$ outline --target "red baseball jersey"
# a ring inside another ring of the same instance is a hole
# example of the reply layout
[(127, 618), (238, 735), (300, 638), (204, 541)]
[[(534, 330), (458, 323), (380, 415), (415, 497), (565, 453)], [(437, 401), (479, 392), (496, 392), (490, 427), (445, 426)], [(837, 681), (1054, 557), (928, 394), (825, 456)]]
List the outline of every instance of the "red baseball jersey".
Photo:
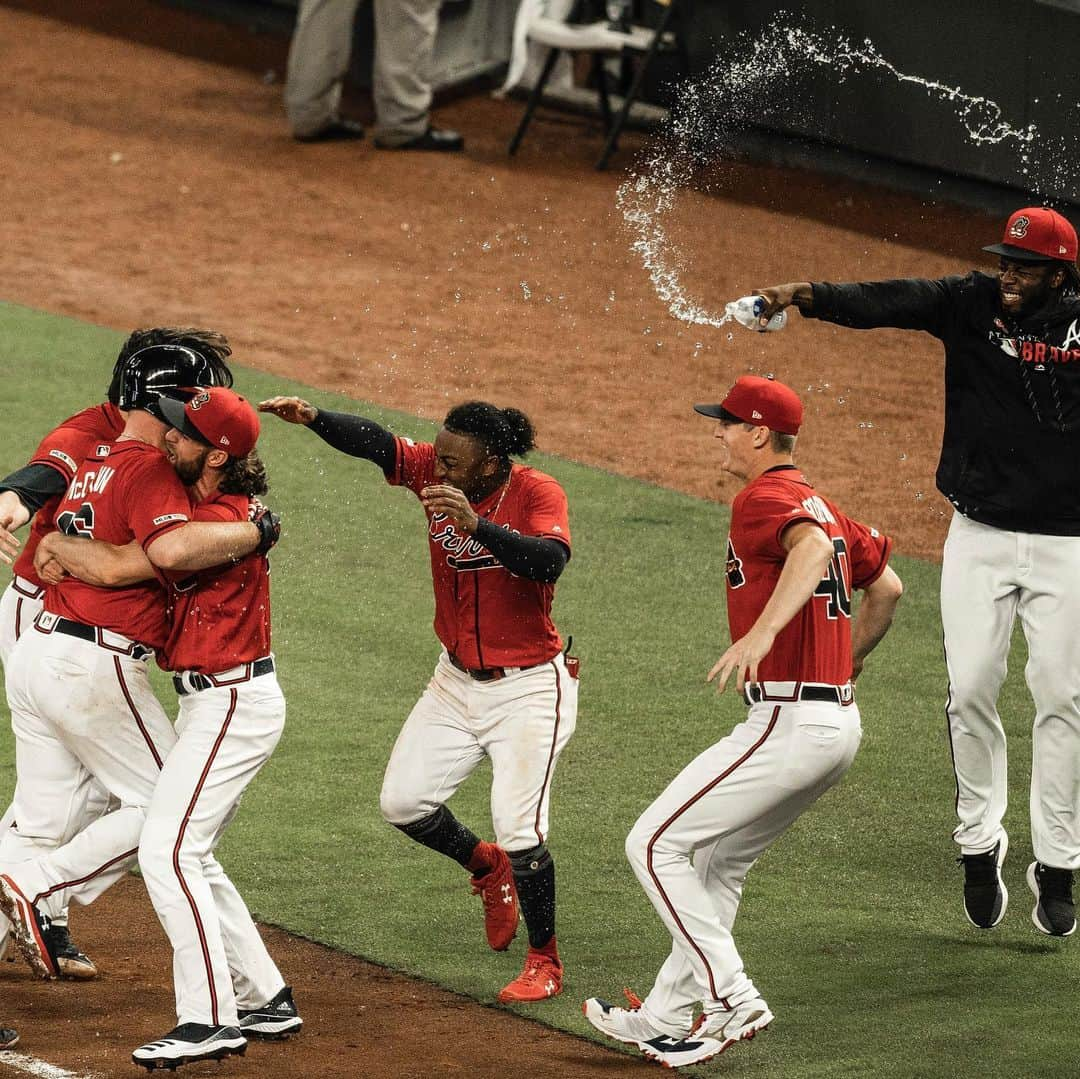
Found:
[(845, 515), (837, 507), (817, 493), (795, 466), (779, 466), (752, 480), (733, 501), (726, 567), (729, 631), (733, 642), (748, 633), (774, 591), (787, 556), (780, 539), (786, 527), (805, 520), (819, 526), (831, 538), (835, 552), (824, 577), (806, 605), (777, 636), (771, 652), (758, 664), (758, 681), (801, 681), (840, 685), (849, 681), (852, 673), (851, 624), (851, 597), (854, 589), (868, 587), (885, 570), (891, 549), (891, 539)]
[[(65, 483), (70, 483), (83, 460), (100, 444), (111, 442), (121, 433), (125, 424), (124, 414), (111, 404), (106, 403), (88, 408), (66, 419), (42, 440), (29, 463), (33, 465), (45, 465), (54, 469), (64, 477)], [(13, 572), (39, 586), (43, 585), (34, 569), (34, 554), (42, 537), (55, 529), (54, 515), (63, 496), (56, 496), (46, 502), (34, 516), (26, 543), (13, 568)]]
[[(169, 580), (167, 606), (168, 640), (156, 659), (164, 669), (212, 674), (267, 656), (270, 651), (270, 627), (269, 564), (265, 555), (252, 553), (239, 561)], [(216, 493), (195, 505), (193, 516), (196, 521), (231, 522), (248, 521), (249, 500), (247, 496)]]
[[(434, 630), (446, 649), (468, 668), (533, 665), (550, 660), (563, 645), (550, 617), (554, 586), (513, 575), (471, 536), (461, 532), (446, 516), (428, 514), (428, 531), (435, 604)], [(529, 467), (513, 463), (508, 481), (473, 508), (478, 515), (521, 535), (555, 539), (571, 548), (566, 495), (556, 479)], [(433, 444), (398, 438), (396, 466), (387, 482), (411, 488), (418, 496), (422, 488), (437, 482), (434, 472), (435, 452)]]
[[(121, 546), (137, 540), (144, 550), (153, 540), (189, 521), (192, 509), (190, 497), (164, 453), (147, 443), (127, 440), (100, 445), (83, 461), (56, 512), (56, 527), (65, 534), (88, 536)], [(66, 618), (110, 630), (157, 649), (166, 641), (165, 592), (159, 581), (153, 580), (122, 588), (98, 588), (73, 578), (66, 578), (59, 584), (46, 587), (45, 609)]]

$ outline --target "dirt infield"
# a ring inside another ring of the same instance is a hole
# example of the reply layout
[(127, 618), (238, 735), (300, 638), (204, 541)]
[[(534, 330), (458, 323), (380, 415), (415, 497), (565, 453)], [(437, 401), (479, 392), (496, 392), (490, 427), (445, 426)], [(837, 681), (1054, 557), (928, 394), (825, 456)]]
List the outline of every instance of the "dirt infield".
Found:
[[(718, 497), (707, 430), (687, 409), (691, 401), (715, 399), (742, 370), (772, 371), (806, 393), (809, 417), (799, 458), (811, 476), (847, 508), (896, 536), (903, 553), (936, 557), (946, 514), (932, 481), (941, 422), (940, 353), (934, 341), (898, 333), (855, 334), (812, 325), (765, 337), (683, 326), (670, 319), (631, 251), (614, 204), (620, 175), (593, 172), (599, 133), (576, 120), (538, 121), (515, 162), (504, 154), (521, 106), (476, 94), (443, 105), (438, 120), (463, 130), (469, 147), (464, 158), (382, 153), (364, 145), (299, 146), (289, 138), (279, 98), (286, 43), (138, 0), (51, 1), (0, 6), (0, 194), (5, 208), (0, 297), (116, 328), (172, 323), (211, 325), (230, 335), (239, 362), (432, 418), (467, 396), (481, 396), (531, 412), (544, 450), (701, 496)], [(804, 276), (832, 279), (937, 274), (963, 267), (996, 227), (991, 220), (842, 182), (779, 169), (730, 166), (712, 194), (687, 196), (673, 222), (693, 291), (713, 308), (757, 285)], [(303, 1037), (285, 1045), (255, 1045), (229, 1075), (503, 1075), (507, 1061), (530, 1076), (657, 1074), (636, 1061), (533, 1025), (523, 1038), (520, 1019), (271, 930), (273, 951), (293, 980), (308, 1022)], [(130, 880), (78, 918), (78, 937), (108, 973), (91, 992), (71, 985), (36, 986), (20, 965), (1, 967), (1, 1020), (21, 1026), (27, 1051), (80, 1073), (128, 1074), (131, 1048), (162, 1033), (172, 1011), (169, 951), (138, 882)], [(642, 139), (630, 135), (623, 164)], [(423, 1030), (423, 1061), (412, 1036)]]

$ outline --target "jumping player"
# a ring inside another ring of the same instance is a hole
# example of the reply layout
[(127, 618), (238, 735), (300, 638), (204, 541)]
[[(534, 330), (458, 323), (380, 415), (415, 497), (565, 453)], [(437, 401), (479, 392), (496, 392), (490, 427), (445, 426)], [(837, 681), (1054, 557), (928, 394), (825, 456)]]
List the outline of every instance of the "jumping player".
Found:
[[(561, 992), (563, 971), (555, 938), (555, 870), (546, 844), (550, 787), (555, 765), (576, 724), (577, 700), (576, 660), (568, 661), (550, 615), (554, 586), (571, 554), (566, 494), (554, 478), (510, 460), (535, 448), (532, 425), (522, 412), (473, 401), (451, 409), (434, 443), (416, 444), (360, 417), (322, 411), (295, 397), (276, 397), (258, 406), (288, 421), (306, 425), (336, 449), (377, 463), (391, 484), (410, 487), (426, 508), (435, 602), (435, 630), (444, 648), (429, 684), (401, 730), (387, 767), (380, 802), (383, 816), (412, 839), (452, 858), (473, 874), (473, 890), (482, 896), (488, 942), (495, 951), (508, 948), (516, 932), (519, 905), (528, 930), (529, 945), (522, 973), (497, 994), (501, 1002), (539, 1001)], [(493, 761), (492, 815), (497, 844), (484, 842), (458, 821), (445, 804), (486, 754)]]
[(1080, 277), (1077, 267), (1077, 233), (1062, 214), (1031, 206), (1011, 214), (1001, 242), (983, 249), (999, 257), (999, 273), (839, 285), (801, 282), (765, 288), (763, 319), (792, 304), (805, 316), (859, 329), (886, 327), (923, 330), (941, 339), (945, 352), (945, 427), (936, 485), (955, 508), (942, 560), (941, 608), (949, 686), (946, 708), (957, 788), (955, 835), (965, 872), (964, 905), (967, 918), (978, 928), (993, 928), (1004, 918), (1009, 895), (1000, 873), (1009, 842), (1003, 826), (1007, 797), (1006, 737), (996, 703), (1005, 675), (1014, 619), (1019, 615), (1030, 655), (1024, 672), (1034, 703), (1030, 812), (1035, 861), (1028, 866), (1027, 881), (1034, 895), (1033, 922), (1042, 933), (1064, 937), (1074, 933), (1073, 873), (1080, 865), (1080, 657), (1075, 641), (1080, 600), (1080, 490), (1074, 473), (1080, 450)]
[[(139, 847), (139, 863), (154, 907), (173, 946), (178, 1024), (173, 1031), (135, 1050), (133, 1060), (151, 1069), (244, 1052), (246, 1037), (280, 1037), (298, 1032), (302, 1024), (290, 991), (268, 952), (242, 899), (212, 853), (244, 790), (272, 754), (284, 727), (285, 707), (270, 649), (269, 575), (266, 555), (253, 553), (236, 562), (170, 579), (168, 637), (157, 663), (171, 672), (179, 698), (178, 739), (165, 761), (147, 812)], [(186, 402), (161, 398), (158, 409), (173, 427), (165, 436), (168, 456), (196, 502), (195, 521), (247, 521), (253, 500), (267, 491), (265, 470), (254, 449), (260, 424), (252, 405), (231, 391), (212, 387)], [(64, 571), (102, 587), (124, 587), (155, 577), (153, 567), (137, 543), (119, 547), (53, 533), (41, 547)]]
[[(16, 943), (36, 972), (47, 978), (58, 973), (47, 932), (51, 915), (73, 895), (86, 904), (122, 875), (134, 859), (145, 815), (162, 763), (177, 738), (149, 683), (145, 661), (166, 643), (165, 594), (157, 580), (128, 588), (107, 590), (67, 577), (47, 587), (44, 608), (12, 650), (6, 688), (15, 731), (31, 752), (19, 754), (19, 822), (29, 813), (43, 834), (64, 836), (67, 842), (30, 860), (5, 860), (0, 883), (0, 909), (12, 920)], [(158, 569), (189, 572), (242, 556), (274, 541), (273, 524), (190, 522), (191, 500), (162, 450), (167, 425), (148, 411), (159, 395), (153, 379), (181, 345), (148, 346), (130, 358), (123, 375), (119, 404), (129, 412), (124, 430), (115, 441), (100, 444), (80, 466), (57, 510), (56, 525), (64, 534), (103, 539), (121, 545), (137, 539)], [(85, 801), (93, 778), (120, 802), (121, 807), (80, 828), (85, 821)]]
[[(727, 600), (731, 645), (708, 673), (722, 691), (731, 675), (751, 706), (747, 720), (689, 764), (641, 816), (626, 840), (626, 852), (637, 877), (673, 938), (673, 948), (644, 1002), (627, 993), (632, 1009), (619, 1008), (595, 997), (584, 1002), (584, 1014), (595, 1027), (616, 1040), (636, 1045), (649, 1057), (671, 1068), (701, 1063), (768, 1026), (774, 1016), (744, 969), (731, 935), (747, 871), (770, 844), (846, 772), (862, 736), (852, 685), (865, 659), (887, 631), (903, 587), (889, 566), (890, 540), (847, 517), (808, 483), (791, 460), (804, 409), (795, 392), (779, 382), (743, 375), (720, 405), (696, 405), (697, 412), (720, 420), (716, 432), (728, 456), (722, 467), (746, 482), (733, 504), (727, 551)], [(866, 590), (853, 627), (851, 620), (853, 588)], [(699, 1001), (704, 1011), (695, 1025), (692, 1012)]]
[[(189, 351), (171, 351), (152, 379), (159, 388), (206, 384), (232, 386), (232, 375), (226, 361), (232, 351), (224, 337), (211, 331), (174, 326), (135, 330), (123, 344), (115, 362), (105, 402), (72, 415), (44, 437), (27, 465), (0, 481), (0, 559), (11, 562), (17, 547), (10, 532), (31, 521), (27, 543), (14, 562), (12, 579), (0, 598), (0, 660), (7, 670), (9, 654), (22, 632), (32, 625), (43, 604), (45, 589), (34, 568), (34, 557), (41, 538), (54, 530), (55, 510), (77, 467), (96, 445), (114, 440), (125, 426), (127, 411), (119, 406), (122, 376), (130, 357), (152, 345), (174, 344)], [(0, 860), (17, 860), (59, 843), (63, 837), (36, 834), (33, 816), (18, 811), (18, 790), (0, 825), (4, 844), (0, 849)], [(96, 966), (70, 939), (65, 908), (50, 922), (50, 942), (60, 977), (86, 979), (97, 976)], [(101, 815), (108, 802), (107, 793), (96, 787), (87, 799), (88, 820)], [(19, 825), (9, 832), (10, 823), (17, 820)]]

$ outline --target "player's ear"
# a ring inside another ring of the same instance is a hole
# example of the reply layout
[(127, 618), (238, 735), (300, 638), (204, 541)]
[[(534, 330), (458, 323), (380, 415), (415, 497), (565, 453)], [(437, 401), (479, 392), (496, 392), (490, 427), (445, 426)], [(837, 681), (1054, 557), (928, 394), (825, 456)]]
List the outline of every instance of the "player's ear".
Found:
[(225, 451), (215, 448), (209, 452), (206, 463), (211, 467), (216, 468), (223, 468), (228, 462), (229, 456)]

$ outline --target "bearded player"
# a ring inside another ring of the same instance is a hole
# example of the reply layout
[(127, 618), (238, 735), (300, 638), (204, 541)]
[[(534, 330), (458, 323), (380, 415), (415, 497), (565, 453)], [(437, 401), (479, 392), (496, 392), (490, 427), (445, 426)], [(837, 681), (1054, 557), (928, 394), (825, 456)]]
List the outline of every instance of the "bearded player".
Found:
[[(269, 567), (265, 554), (252, 553), (234, 562), (169, 579), (168, 638), (156, 661), (171, 672), (179, 698), (178, 737), (161, 770), (140, 839), (139, 862), (154, 907), (173, 946), (178, 1025), (166, 1035), (135, 1050), (133, 1061), (150, 1069), (243, 1053), (247, 1037), (281, 1037), (298, 1032), (302, 1024), (290, 991), (263, 943), (245, 904), (213, 854), (243, 792), (273, 752), (284, 728), (285, 706), (270, 649)], [(167, 454), (195, 500), (195, 521), (246, 522), (256, 498), (267, 491), (265, 470), (254, 448), (260, 427), (252, 405), (230, 390), (212, 387), (187, 401), (159, 399), (159, 412), (174, 428), (165, 435)], [(123, 587), (154, 578), (154, 570), (138, 544), (117, 547), (96, 541), (53, 534), (40, 547), (63, 571), (101, 587)]]
[[(644, 1002), (629, 994), (630, 1010), (593, 997), (582, 1008), (589, 1021), (612, 1039), (636, 1045), (650, 1058), (672, 1068), (698, 1064), (768, 1027), (774, 1015), (745, 970), (731, 934), (746, 875), (756, 858), (848, 770), (862, 735), (853, 686), (866, 658), (887, 631), (903, 587), (888, 565), (890, 539), (848, 518), (809, 484), (791, 460), (804, 409), (795, 392), (779, 382), (743, 375), (720, 405), (696, 405), (697, 412), (720, 421), (715, 433), (727, 453), (723, 468), (746, 482), (733, 503), (727, 550), (727, 604), (732, 644), (708, 673), (722, 691), (731, 676), (751, 707), (746, 721), (690, 763), (641, 816), (626, 839), (626, 853), (642, 886), (672, 936), (673, 948)], [(854, 626), (851, 618), (853, 589), (865, 590)], [(695, 1024), (693, 1012), (699, 1001), (703, 1011)]]
[(1003, 824), (1007, 800), (1006, 736), (996, 703), (1006, 672), (1015, 618), (1019, 616), (1030, 654), (1024, 671), (1035, 706), (1029, 805), (1035, 861), (1028, 866), (1027, 881), (1035, 900), (1031, 918), (1038, 931), (1068, 937), (1077, 927), (1072, 887), (1080, 859), (1080, 650), (1076, 646), (1080, 588), (1080, 491), (1075, 466), (1080, 457), (1080, 279), (1077, 234), (1069, 220), (1052, 210), (1028, 206), (1009, 216), (1001, 242), (983, 249), (999, 257), (997, 276), (975, 271), (963, 276), (850, 284), (796, 282), (764, 289), (763, 320), (793, 303), (804, 316), (860, 329), (887, 327), (922, 330), (940, 339), (945, 351), (945, 424), (936, 485), (955, 508), (944, 550), (941, 579), (941, 610), (949, 684), (946, 708), (957, 790), (955, 838), (965, 871), (964, 908), (968, 920), (979, 929), (994, 928), (1005, 915), (1009, 895), (1001, 874), (1009, 842)]
[[(431, 681), (402, 728), (387, 767), (379, 805), (385, 818), (414, 840), (453, 859), (473, 875), (473, 889), (482, 896), (488, 942), (495, 951), (508, 948), (516, 932), (519, 905), (528, 930), (529, 945), (522, 973), (497, 994), (501, 1002), (536, 1002), (561, 992), (563, 971), (555, 936), (555, 869), (546, 845), (550, 788), (555, 763), (576, 726), (577, 696), (576, 661), (567, 659), (550, 615), (554, 586), (571, 555), (567, 503), (562, 487), (551, 477), (510, 460), (534, 448), (533, 426), (522, 412), (473, 401), (451, 409), (433, 444), (401, 439), (366, 418), (322, 411), (297, 398), (276, 397), (258, 406), (293, 423), (305, 424), (336, 449), (377, 463), (390, 484), (410, 487), (425, 506), (435, 599), (435, 631), (444, 648)], [(445, 803), (486, 755), (492, 760), (491, 809), (497, 844), (484, 842), (455, 818)]]
[[(87, 408), (68, 418), (43, 438), (27, 465), (0, 481), (0, 559), (14, 562), (12, 579), (0, 597), (0, 660), (7, 670), (11, 650), (42, 609), (45, 588), (34, 568), (34, 557), (41, 538), (55, 530), (54, 513), (78, 466), (96, 445), (116, 439), (126, 423), (129, 402), (121, 400), (122, 378), (131, 358), (150, 346), (171, 345), (180, 347), (163, 354), (150, 380), (160, 388), (188, 385), (232, 385), (233, 378), (226, 361), (232, 352), (225, 337), (210, 330), (175, 327), (156, 327), (136, 330), (126, 339), (115, 361), (105, 403)], [(57, 845), (64, 837), (41, 834), (27, 806), (17, 813), (18, 787), (15, 798), (0, 824), (0, 858), (32, 857), (38, 849)], [(83, 979), (96, 977), (97, 967), (70, 939), (66, 907), (53, 918), (49, 929), (50, 944), (60, 977)], [(88, 820), (101, 815), (108, 803), (107, 793), (98, 786), (87, 799)], [(30, 530), (25, 547), (19, 552), (12, 532), (30, 521)]]

